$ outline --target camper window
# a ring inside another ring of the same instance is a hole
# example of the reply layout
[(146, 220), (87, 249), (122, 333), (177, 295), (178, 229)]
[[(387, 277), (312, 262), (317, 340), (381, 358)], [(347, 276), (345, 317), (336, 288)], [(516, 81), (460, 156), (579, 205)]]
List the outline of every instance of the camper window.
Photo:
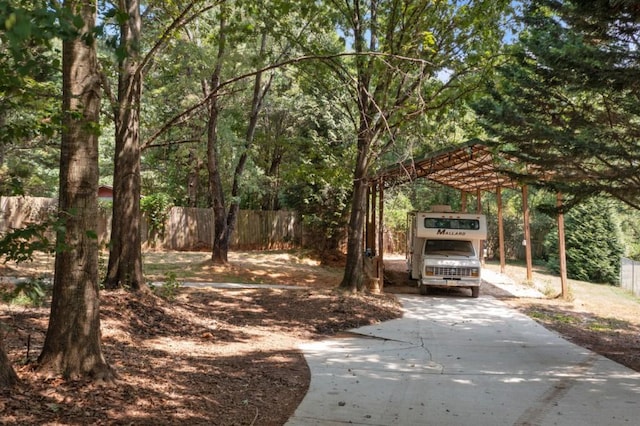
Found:
[(425, 254), (430, 255), (453, 255), (474, 256), (474, 251), (473, 246), (470, 241), (458, 240), (427, 240), (425, 244)]

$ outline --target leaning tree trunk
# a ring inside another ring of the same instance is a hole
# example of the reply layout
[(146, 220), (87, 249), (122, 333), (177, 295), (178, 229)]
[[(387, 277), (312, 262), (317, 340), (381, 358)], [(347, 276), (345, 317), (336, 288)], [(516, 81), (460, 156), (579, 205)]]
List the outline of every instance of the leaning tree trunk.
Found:
[(217, 92), (220, 86), (222, 69), (222, 63), (226, 47), (226, 23), (224, 7), (220, 16), (218, 49), (216, 65), (211, 76), (209, 91), (215, 93), (208, 104), (209, 112), (207, 139), (207, 165), (209, 189), (211, 197), (214, 225), (214, 237), (212, 245), (212, 262), (225, 265), (228, 261), (228, 248), (225, 244), (226, 226), (226, 210), (224, 192), (221, 178), (217, 128), (220, 110)]
[(98, 284), (98, 134), (100, 106), (100, 80), (98, 72), (95, 45), (89, 42), (95, 21), (96, 1), (85, 0), (65, 2), (65, 8), (80, 12), (85, 23), (77, 38), (63, 42), (63, 118), (60, 167), (59, 214), (65, 225), (57, 232), (57, 246), (62, 249), (56, 254), (52, 303), (49, 324), (43, 348), (38, 360), (40, 370), (70, 379), (88, 377), (98, 380), (111, 380), (114, 374), (106, 362), (101, 350)]
[(141, 22), (139, 0), (126, 0), (126, 5), (129, 19), (121, 25), (121, 43), (126, 49), (127, 55), (120, 64), (118, 91), (118, 103), (116, 121), (114, 172), (114, 186), (113, 209), (109, 259), (105, 287), (111, 289), (123, 287), (133, 290), (139, 290), (144, 284), (142, 265), (141, 230), (141, 210), (140, 206), (141, 186), (140, 160), (141, 156), (139, 131), (140, 123), (140, 106), (142, 79), (139, 68), (139, 53)]
[[(262, 87), (262, 72), (257, 72), (255, 76), (253, 89), (252, 104), (245, 140), (244, 150), (239, 159), (234, 171), (232, 188), (230, 197), (232, 201), (226, 217), (226, 221), (222, 222), (216, 215), (216, 227), (220, 224), (220, 233), (216, 228), (213, 251), (214, 255), (212, 260), (222, 259), (226, 262), (232, 236), (236, 226), (240, 205), (239, 201), (240, 195), (240, 182), (242, 178), (248, 158), (248, 154), (253, 144), (259, 116), (263, 103), (264, 99), (270, 88), (273, 76), (270, 77), (264, 87)], [(266, 33), (262, 33), (260, 55), (263, 56), (266, 51), (267, 38)]]
[(283, 150), (281, 146), (278, 145), (274, 147), (274, 151), (271, 156), (270, 165), (265, 175), (272, 183), (271, 183), (267, 193), (263, 198), (261, 205), (262, 210), (279, 210), (280, 206), (278, 198), (279, 178), (279, 172), (283, 157)]
[(198, 207), (198, 197), (200, 182), (199, 177), (202, 164), (196, 152), (195, 148), (191, 148), (189, 151), (189, 161), (190, 169), (187, 178), (187, 193), (188, 207)]
[[(219, 161), (217, 125), (220, 110), (219, 108), (217, 95), (212, 97), (209, 107), (208, 136), (207, 151), (207, 165), (209, 189), (211, 195), (214, 225), (214, 237), (212, 245), (212, 263), (225, 264), (228, 262), (228, 247), (226, 244), (226, 213), (225, 200), (221, 176)], [(212, 87), (217, 88), (219, 84), (220, 70), (218, 65), (211, 79)], [(223, 39), (221, 35), (221, 44)]]

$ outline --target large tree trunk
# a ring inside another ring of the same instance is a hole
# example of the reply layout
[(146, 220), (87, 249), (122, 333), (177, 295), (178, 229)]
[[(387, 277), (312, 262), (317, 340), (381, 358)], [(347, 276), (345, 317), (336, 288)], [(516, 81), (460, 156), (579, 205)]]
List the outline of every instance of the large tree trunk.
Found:
[(351, 206), (351, 212), (348, 229), (347, 255), (344, 275), (341, 283), (340, 288), (353, 292), (362, 291), (365, 287), (365, 275), (363, 262), (364, 236), (364, 228), (366, 216), (367, 189), (368, 185), (367, 176), (369, 160), (369, 151), (371, 142), (366, 130), (361, 130), (358, 140), (358, 149), (354, 174), (354, 189)]
[(57, 232), (57, 245), (63, 249), (56, 254), (53, 293), (50, 318), (43, 349), (38, 360), (40, 370), (72, 379), (83, 377), (108, 380), (115, 375), (104, 359), (101, 349), (98, 285), (98, 133), (100, 106), (100, 79), (98, 74), (95, 46), (90, 40), (95, 20), (96, 6), (95, 1), (86, 0), (65, 2), (65, 8), (81, 13), (85, 23), (77, 38), (63, 42), (63, 118), (60, 169), (59, 213), (66, 226)]
[(217, 144), (217, 119), (219, 111), (217, 105), (212, 106), (208, 127), (209, 125), (208, 160), (207, 164), (209, 180), (209, 189), (211, 193), (214, 224), (214, 236), (212, 252), (212, 262), (220, 264), (224, 264), (228, 262), (228, 243), (226, 225), (226, 211), (224, 193), (222, 185), (219, 163), (219, 158)]
[[(357, 56), (356, 61), (358, 111), (359, 109), (359, 121), (357, 137), (357, 154), (354, 172), (353, 191), (349, 224), (348, 229), (347, 255), (344, 276), (339, 288), (353, 292), (360, 291), (365, 287), (364, 256), (364, 227), (366, 218), (367, 182), (369, 165), (372, 155), (370, 151), (373, 140), (374, 129), (377, 121), (374, 117), (380, 112), (375, 108), (375, 102), (370, 95), (370, 84), (374, 68), (371, 66), (370, 59), (363, 56)], [(371, 13), (371, 22), (377, 22), (377, 1), (370, 1), (370, 11), (365, 11), (359, 1), (355, 1), (352, 18), (354, 26), (354, 47), (356, 52), (361, 53), (365, 51), (367, 29), (363, 27), (364, 21), (363, 17), (367, 12)], [(372, 29), (369, 35), (369, 51), (375, 51), (377, 41), (376, 24), (371, 24)]]
[(18, 381), (18, 378), (13, 368), (11, 363), (6, 354), (3, 342), (3, 338), (0, 332), (0, 387), (5, 389), (13, 387)]
[(140, 119), (140, 103), (142, 82), (139, 67), (139, 54), (141, 22), (139, 0), (124, 0), (121, 6), (127, 10), (129, 19), (121, 25), (121, 44), (126, 48), (127, 56), (121, 61), (119, 73), (118, 104), (116, 119), (113, 210), (109, 260), (105, 285), (109, 289), (124, 287), (138, 291), (144, 284), (142, 266), (140, 197), (141, 190), (140, 160), (141, 156), (139, 135)]

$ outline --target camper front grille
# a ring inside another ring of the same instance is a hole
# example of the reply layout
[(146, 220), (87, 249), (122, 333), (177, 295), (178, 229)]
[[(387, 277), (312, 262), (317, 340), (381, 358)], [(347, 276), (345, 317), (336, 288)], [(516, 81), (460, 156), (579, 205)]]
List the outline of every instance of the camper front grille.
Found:
[(475, 268), (459, 267), (434, 267), (434, 275), (438, 276), (453, 277), (466, 277), (477, 276), (477, 271), (474, 275)]

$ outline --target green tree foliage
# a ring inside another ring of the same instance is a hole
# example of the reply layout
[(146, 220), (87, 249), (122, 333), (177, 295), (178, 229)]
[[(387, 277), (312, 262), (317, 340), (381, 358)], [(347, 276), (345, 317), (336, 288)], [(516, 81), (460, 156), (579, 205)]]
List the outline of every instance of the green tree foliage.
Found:
[(608, 194), (640, 209), (640, 175), (637, 168), (640, 163), (640, 87), (637, 83), (640, 77), (637, 34), (640, 30), (638, 2), (584, 1), (580, 0), (562, 1), (526, 1), (519, 40), (510, 51), (510, 61), (499, 69), (499, 77), (489, 88), (491, 96), (478, 103), (477, 108), (490, 135), (495, 138), (498, 148), (517, 159), (520, 166), (510, 171), (524, 180), (535, 180), (544, 175), (544, 184), (555, 191), (559, 191), (578, 202), (582, 198), (601, 193)]
[[(623, 253), (620, 235), (620, 228), (614, 219), (616, 215), (611, 202), (600, 198), (590, 199), (571, 209), (565, 216), (566, 244), (567, 270), (568, 277), (579, 280), (601, 283), (617, 284), (619, 280), (620, 259)], [(548, 236), (545, 243), (549, 256), (548, 267), (555, 272), (559, 272), (558, 247), (558, 239), (557, 230), (553, 230)]]
[(392, 191), (385, 193), (384, 216), (384, 223), (386, 228), (396, 233), (405, 231), (407, 227), (407, 213), (415, 210), (408, 195), (404, 191), (398, 190)]
[(0, 101), (0, 194), (27, 194), (39, 196), (53, 196), (57, 189), (57, 172), (58, 142), (54, 139), (58, 133), (60, 120), (58, 99), (61, 91), (60, 68), (60, 35), (72, 32), (69, 21), (62, 10), (49, 9), (47, 1), (0, 1)]
[[(255, 163), (262, 171), (261, 197), (254, 197), (261, 201), (263, 207), (278, 207), (297, 210), (305, 216), (308, 243), (317, 250), (321, 259), (333, 257), (343, 241), (349, 200), (352, 190), (350, 171), (344, 166), (353, 162), (353, 147), (351, 143), (349, 123), (339, 109), (331, 107), (340, 99), (340, 91), (327, 91), (309, 84), (306, 67), (291, 73), (287, 90), (273, 95), (270, 102), (265, 108), (261, 130), (258, 136), (260, 142), (256, 149)], [(329, 75), (324, 77), (322, 86), (339, 83)]]
[[(151, 126), (160, 127), (184, 111), (190, 111), (159, 136), (152, 135), (152, 144), (145, 152), (144, 181), (166, 188), (179, 203), (202, 206), (217, 206), (216, 216), (221, 234), (215, 241), (224, 239), (225, 228), (231, 229), (232, 208), (278, 209), (317, 205), (312, 198), (323, 192), (329, 194), (345, 193), (340, 178), (345, 162), (344, 131), (345, 115), (334, 106), (344, 84), (333, 76), (310, 65), (311, 57), (306, 57), (307, 63), (297, 63), (294, 58), (303, 56), (312, 47), (325, 52), (338, 50), (334, 27), (312, 3), (293, 11), (287, 2), (272, 1), (269, 7), (259, 8), (239, 3), (226, 5), (224, 26), (220, 26), (220, 13), (204, 14), (192, 25), (185, 28), (168, 47), (169, 56), (158, 57), (149, 82), (142, 120)], [(261, 75), (262, 88), (255, 92), (258, 69), (271, 67)], [(193, 105), (203, 102), (203, 97), (210, 97), (206, 108), (190, 110)], [(291, 190), (305, 186), (313, 180), (312, 191)], [(182, 62), (188, 64), (185, 72)]]
[[(307, 244), (314, 248), (322, 260), (328, 260), (334, 257), (340, 248), (345, 236), (345, 228), (351, 191), (351, 183), (349, 171), (342, 166), (353, 157), (349, 152), (350, 146), (340, 141), (327, 142), (323, 136), (315, 135), (298, 146), (297, 156), (294, 160), (293, 167), (288, 167), (283, 171), (282, 180), (287, 183), (283, 186), (281, 198), (282, 204), (303, 214), (307, 228)], [(309, 128), (310, 133), (315, 133), (318, 129)], [(297, 153), (293, 152), (288, 155), (292, 156)], [(314, 140), (317, 136), (320, 140)]]

